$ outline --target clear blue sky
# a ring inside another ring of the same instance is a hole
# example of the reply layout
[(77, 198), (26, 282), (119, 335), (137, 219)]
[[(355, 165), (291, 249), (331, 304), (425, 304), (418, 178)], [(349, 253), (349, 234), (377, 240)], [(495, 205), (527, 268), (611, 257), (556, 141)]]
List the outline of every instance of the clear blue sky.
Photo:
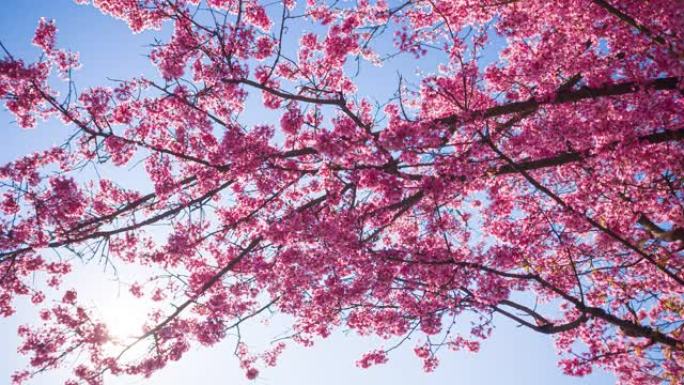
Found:
[[(357, 368), (354, 363), (363, 352), (378, 346), (378, 342), (339, 332), (307, 349), (291, 345), (284, 353), (277, 367), (264, 370), (254, 384), (301, 385), (373, 384), (476, 385), (533, 385), (612, 384), (614, 378), (599, 372), (585, 378), (565, 377), (556, 366), (556, 355), (550, 338), (519, 327), (506, 319), (499, 319), (493, 337), (486, 341), (478, 354), (444, 352), (440, 357), (442, 364), (434, 373), (426, 374), (412, 352), (412, 341), (390, 355), (390, 363), (364, 370)], [(30, 43), (38, 19), (42, 16), (57, 19), (59, 45), (80, 52), (83, 68), (75, 74), (77, 88), (107, 83), (106, 77), (123, 78), (143, 74), (154, 75), (156, 71), (144, 56), (157, 31), (132, 35), (124, 23), (101, 14), (93, 8), (78, 6), (69, 0), (3, 0), (0, 16), (0, 39), (15, 56), (31, 61), (37, 57), (38, 51)], [(232, 354), (234, 340), (230, 339), (212, 348), (195, 348), (181, 361), (170, 365), (148, 380), (135, 378), (109, 378), (106, 383), (112, 385), (135, 384), (164, 385), (204, 384), (209, 385), (248, 383)], [(91, 304), (105, 317), (125, 330), (128, 319), (136, 317), (146, 309), (132, 304), (126, 296), (127, 289), (117, 283), (113, 274), (94, 262), (86, 266), (77, 266), (78, 272), (69, 278), (65, 287), (80, 287), (81, 298)], [(61, 143), (72, 130), (53, 121), (45, 122), (32, 130), (21, 130), (3, 108), (0, 112), (0, 162), (4, 163), (28, 152), (39, 150)], [(0, 320), (0, 384), (9, 383), (9, 375), (26, 364), (26, 359), (16, 353), (18, 341), (15, 332), (18, 324), (36, 322), (35, 310), (23, 302), (13, 318)], [(396, 80), (394, 69), (373, 69), (362, 78), (363, 89), (383, 89)], [(273, 338), (283, 331), (277, 320), (269, 327), (256, 324), (242, 331), (256, 341)], [(34, 379), (30, 384), (49, 385), (62, 383), (66, 372), (57, 372)], [(262, 111), (251, 109), (244, 118), (255, 122), (264, 115)], [(125, 174), (127, 170), (117, 170), (118, 174)]]

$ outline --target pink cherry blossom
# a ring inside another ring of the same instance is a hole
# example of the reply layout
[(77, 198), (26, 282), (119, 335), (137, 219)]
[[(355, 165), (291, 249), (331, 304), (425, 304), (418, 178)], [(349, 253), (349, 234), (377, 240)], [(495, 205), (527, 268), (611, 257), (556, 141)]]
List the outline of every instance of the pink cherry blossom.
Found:
[[(25, 383), (38, 373), (69, 366), (74, 374), (67, 384), (101, 385), (107, 376), (127, 375), (149, 377), (194, 348), (224, 342), (243, 322), (260, 322), (276, 311), (292, 320), (290, 337), (264, 350), (251, 348), (246, 334), (235, 345), (235, 358), (250, 381), (276, 364), (288, 343), (308, 346), (340, 329), (384, 339), (357, 360), (362, 369), (390, 361), (395, 349), (412, 349), (426, 371), (434, 370), (448, 350), (477, 353), (498, 322), (510, 322), (553, 339), (563, 373), (582, 377), (600, 368), (613, 374), (620, 385), (679, 384), (684, 376), (684, 144), (684, 9), (678, 1), (501, 1), (361, 2), (214, 0), (78, 0), (126, 23), (133, 33), (163, 28), (148, 53), (157, 75), (102, 82), (88, 89), (77, 89), (79, 55), (63, 48), (55, 20), (41, 19), (31, 42), (42, 50), (38, 58), (21, 58), (4, 49), (0, 62), (0, 100), (22, 128), (43, 129), (41, 121), (54, 118), (76, 133), (61, 146), (26, 154), (0, 168), (0, 317), (14, 317), (17, 298), (33, 302), (38, 321), (17, 330), (28, 367), (13, 374), (13, 384)], [(85, 287), (62, 288), (64, 277), (94, 260), (135, 269), (146, 277), (122, 278), (134, 300), (147, 302), (150, 314), (132, 339), (118, 339), (88, 306)], [(377, 68), (398, 74), (396, 82), (372, 78)], [(143, 183), (112, 176), (132, 169)], [(130, 354), (133, 347), (148, 344), (143, 354)], [(66, 250), (77, 258), (58, 258)]]

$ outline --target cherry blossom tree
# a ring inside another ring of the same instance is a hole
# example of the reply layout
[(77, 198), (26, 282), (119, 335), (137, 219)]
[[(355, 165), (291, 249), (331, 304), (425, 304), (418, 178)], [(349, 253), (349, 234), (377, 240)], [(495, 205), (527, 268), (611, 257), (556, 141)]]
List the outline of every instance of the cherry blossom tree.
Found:
[[(569, 0), (565, 1), (499, 0), (316, 1), (198, 0), (92, 0), (92, 6), (127, 23), (132, 32), (162, 28), (173, 32), (150, 47), (149, 58), (159, 70), (158, 78), (103, 79), (100, 87), (78, 90), (72, 81), (78, 75), (79, 55), (57, 45), (57, 26), (52, 20), (40, 19), (32, 42), (43, 51), (39, 58), (18, 58), (5, 48), (0, 64), (0, 98), (22, 128), (56, 117), (76, 132), (61, 146), (28, 155), (0, 167), (0, 315), (11, 317), (15, 299), (28, 295), (40, 313), (41, 324), (20, 327), (21, 353), (29, 357), (29, 367), (14, 374), (16, 384), (79, 357), (69, 384), (101, 384), (108, 375), (149, 375), (183, 356), (192, 345), (215, 345), (246, 321), (276, 312), (290, 316), (292, 334), (266, 351), (251, 351), (241, 339), (234, 352), (251, 380), (291, 343), (309, 345), (340, 327), (387, 340), (357, 361), (362, 368), (388, 361), (394, 348), (408, 345), (430, 372), (444, 350), (478, 350), (479, 342), (490, 335), (495, 315), (554, 338), (561, 367), (568, 375), (583, 376), (598, 367), (613, 373), (620, 384), (683, 384), (684, 358), (684, 8), (679, 0)], [(135, 339), (114, 339), (105, 323), (79, 301), (79, 288), (61, 287), (62, 278), (97, 256), (112, 264), (164, 272), (130, 285), (132, 295), (155, 304)], [(364, 68), (403, 60), (409, 72), (439, 56), (436, 67), (385, 85), (389, 98), (379, 101), (359, 91)], [(144, 187), (79, 172), (85, 168), (134, 167), (148, 180)], [(264, 111), (264, 122), (247, 124), (242, 115), (252, 100)], [(457, 328), (466, 316), (472, 325)], [(129, 354), (143, 345), (143, 354)]]

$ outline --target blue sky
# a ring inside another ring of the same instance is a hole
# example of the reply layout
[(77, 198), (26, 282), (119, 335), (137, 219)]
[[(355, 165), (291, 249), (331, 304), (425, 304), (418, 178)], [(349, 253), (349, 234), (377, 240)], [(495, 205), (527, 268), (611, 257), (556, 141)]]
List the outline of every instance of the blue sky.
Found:
[[(283, 355), (277, 367), (264, 370), (254, 384), (302, 385), (327, 384), (393, 384), (458, 385), (610, 384), (614, 380), (606, 374), (597, 373), (585, 378), (572, 378), (563, 375), (556, 365), (556, 355), (550, 338), (519, 327), (506, 319), (499, 319), (493, 337), (486, 341), (478, 354), (444, 352), (440, 358), (442, 364), (434, 373), (426, 374), (412, 352), (415, 343), (411, 341), (391, 354), (389, 363), (364, 370), (356, 367), (355, 362), (363, 352), (378, 346), (382, 341), (366, 339), (338, 332), (310, 349), (290, 345)], [(124, 23), (103, 15), (93, 8), (75, 5), (71, 0), (4, 0), (0, 17), (0, 40), (17, 57), (32, 61), (40, 54), (30, 43), (38, 20), (41, 16), (57, 19), (59, 46), (80, 52), (83, 67), (75, 74), (76, 86), (82, 88), (97, 84), (108, 84), (107, 77), (121, 79), (143, 74), (154, 76), (156, 71), (145, 57), (147, 46), (160, 32), (148, 32), (132, 35)], [(112, 385), (135, 384), (168, 385), (195, 383), (211, 385), (248, 383), (233, 356), (234, 338), (212, 348), (195, 348), (181, 361), (168, 366), (150, 379), (128, 378), (109, 378), (106, 383)], [(87, 265), (77, 266), (77, 270), (64, 285), (83, 288), (81, 297), (106, 319), (123, 332), (146, 309), (127, 298), (125, 271), (121, 271), (122, 285), (111, 271), (94, 261)], [(31, 130), (21, 130), (3, 108), (0, 112), (0, 162), (4, 163), (26, 153), (62, 143), (73, 130), (54, 121), (45, 122)], [(18, 340), (14, 334), (18, 324), (36, 322), (35, 310), (25, 303), (19, 303), (18, 311), (13, 318), (0, 320), (0, 384), (9, 382), (10, 373), (25, 366), (25, 358), (16, 354)], [(386, 89), (387, 84), (396, 84), (396, 71), (392, 68), (375, 68), (360, 77), (361, 91)], [(245, 328), (242, 333), (256, 341), (267, 341), (283, 332), (282, 320), (274, 320), (270, 326), (258, 324)], [(67, 372), (61, 371), (33, 379), (29, 384), (42, 385), (61, 383)], [(257, 108), (249, 108), (244, 117), (246, 121), (257, 122), (265, 115)], [(124, 176), (128, 171), (124, 169), (112, 171)], [(400, 62), (394, 65), (403, 66), (410, 62)]]

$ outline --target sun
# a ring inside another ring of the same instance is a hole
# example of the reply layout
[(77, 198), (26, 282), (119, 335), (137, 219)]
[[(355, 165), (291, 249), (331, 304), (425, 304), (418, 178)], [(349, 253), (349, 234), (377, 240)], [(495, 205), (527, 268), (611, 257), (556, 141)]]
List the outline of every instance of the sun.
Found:
[(150, 305), (146, 300), (132, 296), (128, 293), (123, 293), (98, 304), (97, 309), (103, 323), (105, 323), (111, 341), (113, 345), (124, 345), (133, 342), (137, 338), (144, 334), (143, 327), (146, 321), (150, 309)]

